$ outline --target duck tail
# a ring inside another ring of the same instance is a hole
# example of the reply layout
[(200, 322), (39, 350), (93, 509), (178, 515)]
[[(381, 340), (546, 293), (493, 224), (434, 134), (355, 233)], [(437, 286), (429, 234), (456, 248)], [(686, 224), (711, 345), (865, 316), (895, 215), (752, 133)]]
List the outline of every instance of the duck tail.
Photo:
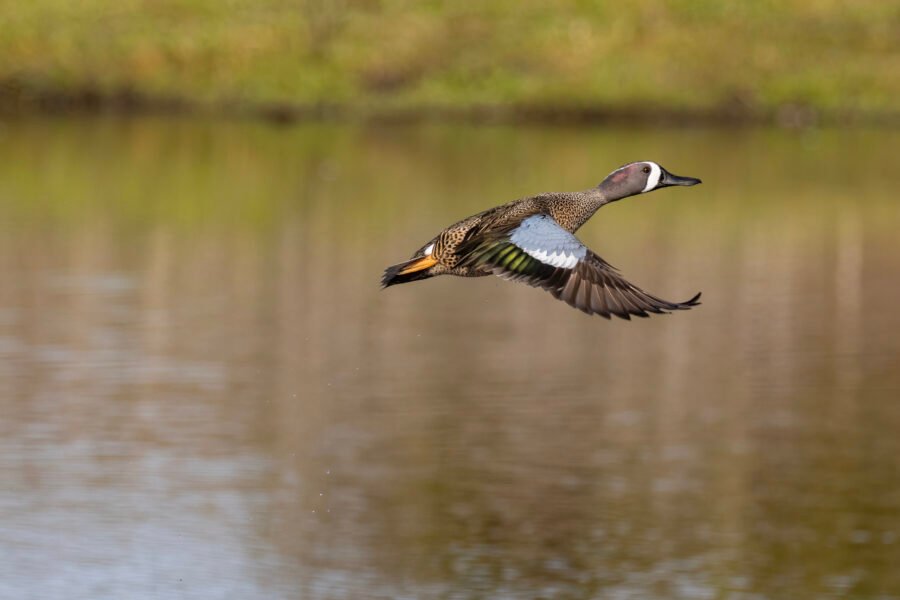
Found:
[(385, 271), (381, 281), (382, 289), (394, 285), (428, 278), (432, 277), (431, 268), (438, 262), (429, 255), (412, 259), (408, 261), (388, 267)]

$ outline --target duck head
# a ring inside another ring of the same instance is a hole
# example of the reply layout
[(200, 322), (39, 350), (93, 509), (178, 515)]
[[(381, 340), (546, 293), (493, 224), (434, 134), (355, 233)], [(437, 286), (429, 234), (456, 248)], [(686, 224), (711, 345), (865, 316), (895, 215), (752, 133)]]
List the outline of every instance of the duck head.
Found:
[(608, 202), (670, 186), (691, 186), (701, 183), (700, 179), (675, 175), (669, 172), (657, 163), (650, 161), (640, 161), (627, 164), (612, 172), (598, 187), (603, 193)]

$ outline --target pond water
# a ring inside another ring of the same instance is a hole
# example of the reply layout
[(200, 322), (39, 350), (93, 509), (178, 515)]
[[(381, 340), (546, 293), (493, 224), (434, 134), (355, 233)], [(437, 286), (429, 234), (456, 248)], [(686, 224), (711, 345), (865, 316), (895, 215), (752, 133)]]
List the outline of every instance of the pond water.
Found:
[[(900, 131), (781, 131), (425, 124), (413, 126), (294, 125), (155, 118), (19, 118), (0, 127), (0, 597), (22, 599), (152, 599), (567, 598), (664, 599), (900, 598), (900, 252), (897, 153)], [(703, 305), (687, 312), (628, 322), (587, 317), (535, 289), (491, 278), (445, 278), (379, 290), (380, 274), (457, 218), (527, 194), (589, 188), (623, 162), (646, 159), (705, 181), (699, 187), (665, 190), (605, 207), (578, 235), (638, 286), (676, 301), (703, 291)]]

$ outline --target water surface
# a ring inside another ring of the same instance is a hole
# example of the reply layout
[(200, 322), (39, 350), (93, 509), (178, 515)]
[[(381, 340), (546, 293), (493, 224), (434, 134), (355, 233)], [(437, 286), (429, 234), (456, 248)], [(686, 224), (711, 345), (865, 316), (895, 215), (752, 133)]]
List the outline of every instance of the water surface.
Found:
[[(643, 130), (442, 125), (363, 127), (150, 119), (20, 119), (0, 129), (0, 597), (37, 599), (680, 598), (900, 598), (900, 250), (895, 131)], [(666, 190), (605, 207), (578, 235), (640, 287), (677, 301), (703, 290), (703, 306), (685, 313), (625, 323), (584, 316), (540, 291), (494, 279), (441, 279), (379, 291), (380, 269), (404, 258), (442, 227), (465, 215), (526, 194), (588, 188), (626, 160), (654, 159), (677, 173), (703, 178), (702, 187)]]

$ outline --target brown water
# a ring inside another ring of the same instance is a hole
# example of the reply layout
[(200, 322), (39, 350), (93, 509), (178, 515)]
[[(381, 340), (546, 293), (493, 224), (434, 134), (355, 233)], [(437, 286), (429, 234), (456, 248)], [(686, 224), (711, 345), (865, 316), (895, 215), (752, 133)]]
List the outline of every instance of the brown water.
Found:
[[(713, 599), (900, 598), (900, 257), (897, 131), (809, 132), (440, 126), (366, 128), (156, 120), (35, 120), (4, 123), (0, 137), (0, 598), (30, 599), (687, 598)], [(649, 158), (706, 182), (697, 188), (666, 190), (604, 208), (579, 235), (634, 282), (666, 298), (683, 299), (702, 289), (704, 304), (691, 312), (627, 323), (586, 317), (537, 290), (497, 280), (440, 279), (379, 291), (379, 273), (455, 219), (519, 196), (543, 191), (587, 188), (624, 161)]]

